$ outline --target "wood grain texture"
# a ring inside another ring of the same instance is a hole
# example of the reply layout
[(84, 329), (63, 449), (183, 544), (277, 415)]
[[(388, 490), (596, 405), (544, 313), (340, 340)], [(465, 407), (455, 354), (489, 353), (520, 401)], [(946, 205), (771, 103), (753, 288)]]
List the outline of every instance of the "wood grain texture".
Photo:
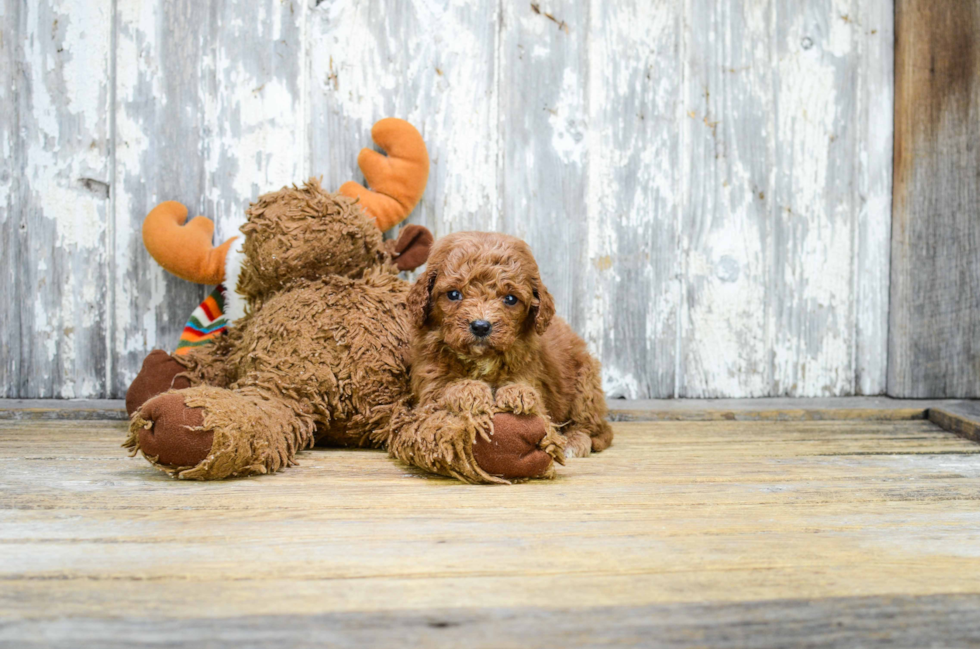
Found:
[(307, 36), (309, 43), (309, 105), (311, 129), (311, 173), (324, 176), (326, 186), (335, 188), (347, 180), (364, 180), (355, 162), (362, 147), (371, 147), (370, 130), (376, 120), (389, 116), (405, 118), (419, 129), (429, 148), (431, 165), (427, 191), (408, 222), (427, 226), (438, 236), (457, 230), (499, 230), (497, 61), (498, 3), (490, 0), (421, 0), (410, 3), (382, 0), (356, 1), (320, 2), (311, 11)]
[(892, 249), (888, 392), (893, 395), (915, 397), (975, 397), (980, 395), (980, 254), (980, 148), (976, 145), (980, 137), (980, 8), (974, 3), (932, 3), (916, 0), (899, 0), (896, 4), (895, 198)]
[(41, 3), (5, 2), (3, 32), (5, 64), (4, 140), (6, 208), (2, 217), (2, 251), (4, 267), (3, 312), (3, 394), (30, 397), (63, 397), (100, 396), (106, 392), (106, 249), (109, 214), (111, 54), (112, 3), (108, 0), (86, 3), (82, 9), (70, 0), (54, 0)]
[[(376, 119), (393, 114), (416, 123), (431, 149), (429, 188), (411, 219), (440, 235), (464, 229), (503, 230), (529, 240), (559, 308), (602, 360), (609, 396), (630, 398), (879, 395), (885, 388), (888, 304), (892, 107), (892, 0), (737, 1), (507, 2), (450, 0), (305, 2), (290, 0), (196, 2), (46, 0), (28, 7), (6, 0), (4, 28), (5, 89), (17, 110), (0, 120), (4, 146), (3, 272), (16, 281), (1, 284), (0, 379), (4, 396), (121, 397), (149, 349), (174, 347), (181, 327), (206, 290), (168, 276), (146, 254), (140, 239), (140, 220), (157, 201), (174, 198), (215, 219), (220, 240), (236, 233), (248, 201), (283, 184), (320, 174), (329, 188), (360, 177), (355, 158)], [(94, 82), (54, 88), (56, 136), (39, 141), (44, 109), (31, 96), (51, 61), (70, 54), (97, 63), (85, 71)], [(86, 178), (70, 211), (57, 209), (58, 192), (32, 192), (28, 184)], [(55, 40), (25, 37), (60, 11), (93, 29), (59, 31)], [(40, 274), (61, 288), (35, 301)], [(63, 214), (57, 233), (50, 215), (28, 228), (27, 214)], [(91, 98), (81, 119), (70, 91)]]
[(205, 67), (208, 77), (206, 142), (207, 201), (206, 214), (215, 220), (217, 242), (238, 235), (249, 203), (265, 192), (306, 180), (309, 133), (305, 111), (306, 65), (303, 36), (309, 3), (298, 0), (223, 0), (210, 3), (213, 25), (208, 34), (210, 52)]
[[(874, 3), (834, 2), (696, 3), (695, 14), (702, 22), (691, 30), (687, 53), (686, 127), (692, 154), (685, 163), (690, 184), (683, 229), (685, 300), (682, 305), (680, 396), (823, 396), (882, 393), (884, 386), (884, 366), (880, 354), (887, 312), (885, 275), (870, 268), (887, 266), (887, 245), (889, 178), (881, 172), (891, 151), (887, 138), (869, 141), (868, 120), (887, 133), (891, 126), (879, 111), (890, 106), (889, 71), (880, 64), (871, 73), (864, 60), (885, 61), (891, 52), (891, 18)], [(862, 292), (878, 297), (860, 301)]]
[(615, 421), (698, 421), (731, 420), (747, 421), (854, 420), (894, 420), (925, 419), (933, 409), (949, 406), (959, 402), (943, 400), (896, 400), (885, 397), (858, 397), (802, 398), (784, 397), (778, 398), (740, 399), (624, 400), (609, 401), (610, 418)]
[(208, 182), (206, 174), (207, 118), (206, 78), (202, 73), (208, 53), (208, 35), (212, 27), (207, 5), (193, 0), (116, 0), (116, 46), (115, 159), (113, 243), (112, 328), (109, 333), (112, 369), (111, 397), (123, 396), (148, 351), (155, 348), (173, 349), (190, 312), (204, 298), (204, 288), (169, 275), (149, 257), (142, 242), (141, 229), (144, 217), (159, 201), (177, 200), (195, 214), (205, 213)]
[[(376, 452), (327, 450), (302, 453), (300, 465), (275, 476), (210, 483), (177, 482), (119, 451), (124, 423), (69, 421), (0, 422), (0, 643), (98, 644), (149, 637), (159, 644), (186, 644), (201, 637), (248, 642), (277, 631), (288, 640), (305, 628), (322, 643), (331, 628), (335, 643), (388, 644), (387, 638), (439, 641), (453, 628), (474, 642), (524, 639), (550, 646), (574, 646), (607, 637), (610, 645), (635, 643), (645, 629), (676, 643), (688, 632), (707, 646), (747, 646), (734, 641), (756, 621), (783, 640), (810, 632), (813, 638), (891, 638), (895, 643), (928, 632), (942, 647), (975, 632), (975, 617), (967, 612), (980, 592), (976, 570), (980, 447), (921, 420), (900, 422), (672, 422), (616, 424), (616, 444), (601, 455), (569, 462), (556, 479), (502, 488), (475, 487), (418, 474)], [(908, 634), (895, 634), (896, 615), (910, 624)]]
[[(678, 271), (682, 256), (679, 235), (683, 191), (681, 165), (688, 153), (682, 150), (682, 132), (677, 126), (683, 104), (681, 95), (685, 77), (681, 51), (686, 19), (668, 2), (592, 2), (589, 6), (587, 89), (588, 111), (585, 133), (587, 172), (586, 212), (576, 291), (580, 294), (570, 306), (559, 301), (562, 311), (603, 360), (605, 389), (612, 396), (677, 396), (678, 366), (678, 317), (683, 280)], [(546, 265), (546, 275), (560, 277), (566, 274), (554, 260)], [(569, 214), (582, 208), (572, 205)], [(549, 258), (561, 259), (560, 251)]]
[(928, 416), (929, 420), (942, 428), (975, 442), (980, 442), (980, 405), (976, 402), (953, 402), (940, 405), (929, 409)]
[(17, 96), (20, 63), (23, 59), (23, 47), (20, 38), (20, 17), (21, 3), (14, 0), (4, 0), (0, 5), (0, 61), (0, 105), (7, 107), (9, 112), (0, 121), (0, 191), (4, 197), (0, 205), (0, 257), (4, 261), (0, 266), (0, 367), (0, 394), (6, 397), (19, 395), (22, 387), (20, 370), (21, 362), (21, 322), (18, 308), (19, 243), (23, 223), (19, 206), (20, 173), (23, 157), (23, 146), (19, 136), (19, 120), (20, 108)]
[(19, 399), (0, 399), (0, 419), (57, 419), (90, 420), (109, 420), (128, 421), (124, 401), (107, 399), (93, 400)]
[(586, 2), (527, 3), (501, 3), (499, 54), (499, 107), (500, 174), (498, 188), (501, 213), (500, 229), (527, 240), (542, 270), (542, 279), (558, 304), (558, 312), (581, 332), (594, 294), (582, 284), (588, 273), (568, 272), (571, 268), (590, 269), (589, 251), (600, 234), (587, 220), (588, 169), (591, 131), (589, 55), (590, 4)]
[(206, 291), (201, 287), (168, 275), (146, 254), (141, 237), (141, 221), (159, 200), (177, 200), (215, 221), (217, 241), (236, 235), (248, 203), (261, 193), (304, 178), (307, 133), (302, 90), (305, 86), (302, 27), (305, 3), (279, 1), (165, 2), (157, 0), (119, 0), (117, 7), (117, 128), (114, 316), (112, 336), (112, 396), (121, 396), (135, 376), (147, 352), (154, 348), (172, 349), (188, 316)]
[(219, 620), (158, 620), (134, 617), (110, 621), (89, 618), (40, 622), (31, 620), (11, 624), (0, 632), (0, 637), (23, 647), (72, 647), (97, 643), (103, 647), (157, 647), (156, 637), (165, 637), (171, 647), (200, 647), (201, 638), (219, 635), (224, 642), (241, 648), (264, 647), (275, 644), (301, 648), (324, 646), (358, 648), (372, 645), (512, 649), (563, 647), (633, 647), (651, 644), (666, 648), (702, 647), (740, 649), (782, 648), (788, 646), (852, 646), (918, 649), (923, 646), (970, 647), (980, 644), (980, 626), (974, 614), (980, 595), (941, 595), (918, 597), (899, 596), (830, 598), (816, 601), (795, 599), (761, 602), (548, 609), (536, 607), (469, 610), (435, 609), (413, 612), (354, 613), (239, 617)]

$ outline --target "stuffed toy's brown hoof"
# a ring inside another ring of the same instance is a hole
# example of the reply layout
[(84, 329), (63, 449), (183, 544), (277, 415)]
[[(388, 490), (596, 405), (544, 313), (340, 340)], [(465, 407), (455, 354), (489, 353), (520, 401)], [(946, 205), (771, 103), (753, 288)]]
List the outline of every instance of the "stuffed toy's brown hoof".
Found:
[(171, 389), (183, 389), (190, 386), (190, 381), (185, 377), (177, 377), (187, 369), (162, 350), (152, 350), (144, 360), (141, 370), (128, 389), (126, 395), (126, 409), (129, 416), (150, 399)]
[(188, 467), (197, 465), (210, 454), (214, 436), (212, 431), (202, 430), (203, 422), (203, 409), (187, 407), (181, 394), (162, 394), (151, 399), (140, 408), (139, 415), (149, 425), (140, 430), (138, 436), (140, 450), (148, 457), (156, 457), (159, 464), (167, 466)]
[(541, 477), (551, 472), (553, 457), (540, 447), (548, 431), (548, 424), (542, 417), (527, 415), (516, 415), (509, 413), (499, 413), (493, 416), (493, 433), (489, 442), (477, 435), (472, 447), (474, 458), (481, 468), (489, 474), (509, 479), (519, 479)]

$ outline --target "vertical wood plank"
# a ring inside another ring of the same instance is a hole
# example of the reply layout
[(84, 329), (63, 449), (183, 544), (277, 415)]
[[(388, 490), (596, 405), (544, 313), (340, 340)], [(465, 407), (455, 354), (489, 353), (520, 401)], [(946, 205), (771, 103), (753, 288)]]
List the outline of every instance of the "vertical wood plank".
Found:
[(309, 176), (306, 152), (308, 133), (305, 111), (304, 23), (308, 4), (305, 0), (225, 0), (212, 4), (209, 52), (203, 74), (206, 81), (206, 126), (201, 143), (206, 152), (207, 214), (216, 221), (216, 240), (221, 241), (239, 234), (238, 229), (245, 221), (245, 208), (261, 194), (303, 180)]
[[(891, 21), (887, 13), (870, 11), (868, 0), (812, 0), (806, 4), (785, 0), (776, 5), (774, 66), (778, 75), (776, 117), (777, 148), (775, 193), (777, 209), (773, 233), (776, 250), (772, 289), (778, 292), (772, 325), (774, 353), (773, 395), (820, 396), (883, 391), (880, 338), (884, 331), (886, 283), (880, 269), (886, 263), (889, 213), (887, 171), (881, 169), (889, 156), (888, 143), (866, 139), (878, 129), (890, 130), (891, 90), (883, 69), (868, 78), (863, 62), (873, 55), (880, 61), (893, 47), (889, 38)], [(866, 115), (871, 103), (882, 114)], [(874, 330), (879, 345), (866, 338)]]
[(207, 211), (206, 127), (207, 83), (202, 71), (206, 65), (212, 21), (207, 4), (189, 0), (117, 0), (115, 150), (113, 311), (111, 340), (114, 370), (111, 391), (113, 396), (122, 397), (148, 351), (155, 348), (174, 349), (187, 316), (204, 296), (204, 288), (169, 275), (150, 258), (141, 240), (142, 219), (156, 203), (166, 200), (179, 200), (197, 215)]
[(117, 201), (117, 291), (114, 395), (122, 396), (148, 350), (157, 347), (173, 350), (181, 328), (205, 289), (165, 274), (147, 254), (140, 238), (140, 225), (148, 209), (161, 200), (178, 200), (215, 221), (217, 241), (236, 235), (249, 201), (264, 192), (304, 178), (306, 134), (302, 95), (304, 3), (269, 0), (260, 3), (229, 0), (208, 6), (194, 3), (119, 1), (117, 132), (119, 140), (117, 172), (122, 190)]
[[(581, 206), (572, 201), (556, 205), (564, 210), (540, 225), (542, 239), (555, 227), (565, 230), (566, 220), (586, 218), (578, 233), (569, 228), (569, 233), (580, 237), (581, 263), (575, 263), (558, 248), (552, 249), (550, 273), (556, 277), (569, 273), (579, 277), (569, 288), (577, 293), (568, 308), (576, 308), (579, 314), (571, 319), (603, 362), (605, 390), (610, 398), (636, 398), (652, 394), (672, 396), (675, 388), (676, 331), (679, 288), (678, 224), (683, 192), (680, 185), (681, 139), (676, 125), (680, 114), (683, 73), (680, 57), (682, 16), (669, 1), (636, 0), (612, 3), (595, 0), (590, 4), (586, 78), (588, 175), (583, 216)], [(547, 178), (547, 168), (537, 174)]]
[[(872, 55), (879, 63), (891, 48), (886, 40), (890, 24), (885, 11), (865, 11), (862, 0), (812, 0), (803, 4), (789, 0), (770, 3), (693, 3), (691, 19), (690, 80), (687, 93), (694, 130), (691, 137), (690, 196), (685, 223), (687, 298), (685, 305), (680, 396), (825, 396), (882, 391), (881, 346), (887, 307), (881, 296), (885, 283), (879, 267), (886, 263), (888, 174), (881, 168), (890, 148), (880, 138), (882, 126), (868, 110), (890, 106), (890, 86), (881, 69), (871, 69), (863, 62)], [(879, 135), (871, 151), (870, 135)]]
[(326, 186), (334, 189), (346, 180), (362, 178), (355, 161), (360, 148), (370, 145), (370, 128), (380, 117), (395, 116), (408, 120), (420, 130), (429, 148), (431, 163), (427, 192), (408, 221), (428, 226), (437, 237), (452, 231), (473, 229), (492, 230), (500, 228), (497, 186), (497, 98), (496, 81), (497, 3), (492, 0), (421, 0), (411, 3), (386, 0), (318, 2), (309, 21), (309, 118), (312, 126), (311, 173), (323, 175)]
[(773, 75), (771, 56), (772, 3), (718, 3), (707, 0), (690, 2), (685, 19), (683, 113), (676, 127), (682, 131), (684, 155), (681, 186), (686, 192), (681, 228), (682, 270), (685, 287), (679, 307), (681, 313), (680, 352), (677, 397), (714, 397), (726, 394), (761, 396), (772, 393), (771, 343), (767, 321), (771, 306), (768, 291), (773, 254), (770, 245), (773, 175), (775, 153)]
[(501, 162), (499, 186), (501, 205), (501, 229), (526, 240), (533, 250), (544, 280), (555, 300), (558, 313), (581, 333), (585, 322), (583, 280), (586, 275), (588, 234), (586, 207), (589, 120), (588, 109), (588, 68), (589, 4), (546, 0), (542, 2), (502, 2), (498, 89), (500, 98), (499, 130)]
[[(4, 291), (5, 324), (19, 337), (19, 361), (3, 363), (17, 372), (4, 387), (4, 393), (30, 398), (104, 396), (106, 391), (106, 230), (109, 212), (109, 129), (111, 1), (103, 0), (79, 6), (67, 0), (5, 4), (4, 47), (13, 59), (11, 98), (6, 110), (17, 111), (5, 145), (17, 167), (8, 170), (18, 178), (9, 184), (8, 209), (4, 217), (4, 254), (16, 280)], [(20, 320), (15, 327), (10, 327), (13, 316)]]
[(20, 95), (20, 73), (23, 57), (22, 40), (20, 36), (20, 13), (22, 4), (17, 0), (3, 0), (0, 4), (0, 96), (0, 105), (6, 106), (6, 115), (0, 121), (0, 192), (4, 198), (0, 206), (0, 289), (0, 393), (5, 398), (20, 397), (21, 334), (18, 297), (18, 287), (20, 268), (19, 242), (21, 237), (21, 213), (19, 209), (20, 173), (23, 161), (23, 142), (19, 135)]
[(975, 2), (933, 3), (920, 0), (898, 0), (896, 4), (894, 211), (892, 235), (888, 394), (909, 397), (980, 397), (980, 180), (980, 9)]
[(857, 130), (852, 153), (858, 165), (855, 193), (855, 295), (856, 323), (854, 345), (855, 378), (854, 393), (864, 395), (884, 394), (887, 387), (889, 298), (892, 209), (894, 109), (894, 53), (895, 49), (894, 4), (891, 0), (862, 0), (856, 12), (858, 19), (855, 46), (858, 68), (853, 119)]
[(772, 210), (772, 247), (769, 318), (773, 356), (772, 396), (827, 396), (854, 392), (853, 346), (855, 333), (854, 232), (857, 208), (854, 203), (857, 141), (852, 116), (857, 91), (855, 41), (857, 0), (812, 0), (806, 3), (784, 0), (774, 3), (773, 64), (775, 91), (774, 119), (776, 146)]

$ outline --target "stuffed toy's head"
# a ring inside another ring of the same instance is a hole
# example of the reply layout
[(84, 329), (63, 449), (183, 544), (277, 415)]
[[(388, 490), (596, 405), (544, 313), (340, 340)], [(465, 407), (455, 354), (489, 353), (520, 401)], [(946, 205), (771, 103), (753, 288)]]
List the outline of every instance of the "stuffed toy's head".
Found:
[[(425, 260), (413, 247), (412, 254), (395, 256), (393, 246), (386, 246), (375, 220), (366, 216), (357, 201), (344, 195), (325, 192), (317, 179), (311, 179), (301, 187), (288, 187), (262, 196), (247, 209), (248, 222), (240, 228), (245, 237), (240, 253), (233, 251), (226, 262), (226, 280), (238, 272), (237, 280), (233, 282), (238, 292), (251, 298), (277, 291), (290, 280), (302, 278), (309, 279), (333, 275), (357, 278), (369, 269), (381, 266), (392, 271), (412, 269)], [(419, 231), (428, 232), (419, 226), (410, 226), (401, 233), (398, 242), (415, 241), (423, 245)], [(239, 271), (235, 263), (230, 263), (234, 254), (244, 254)]]
[[(165, 269), (181, 278), (204, 284), (225, 284), (227, 301), (240, 297), (248, 303), (276, 291), (290, 280), (338, 275), (357, 278), (373, 267), (395, 272), (413, 269), (425, 263), (433, 236), (423, 226), (411, 225), (403, 228), (397, 240), (384, 242), (381, 233), (397, 224), (411, 212), (424, 191), (430, 166), (425, 146), (416, 129), (402, 120), (391, 118), (378, 122), (372, 130), (372, 137), (389, 155), (363, 149), (357, 161), (373, 191), (353, 182), (345, 183), (337, 194), (325, 191), (315, 177), (300, 187), (292, 186), (262, 195), (246, 212), (248, 219), (241, 229), (244, 239), (234, 237), (216, 247), (212, 246), (213, 222), (200, 215), (184, 225), (188, 210), (177, 202), (162, 203), (150, 212), (143, 224), (143, 238), (148, 251)], [(229, 305), (231, 320), (244, 315), (244, 305)]]
[(382, 233), (351, 198), (325, 192), (315, 178), (300, 186), (287, 187), (263, 195), (246, 210), (247, 221), (240, 229), (245, 238), (242, 248), (246, 259), (238, 283), (239, 290), (250, 295), (278, 290), (284, 283), (297, 278), (312, 279), (333, 274), (356, 277), (362, 275), (365, 269), (386, 261), (382, 250)]

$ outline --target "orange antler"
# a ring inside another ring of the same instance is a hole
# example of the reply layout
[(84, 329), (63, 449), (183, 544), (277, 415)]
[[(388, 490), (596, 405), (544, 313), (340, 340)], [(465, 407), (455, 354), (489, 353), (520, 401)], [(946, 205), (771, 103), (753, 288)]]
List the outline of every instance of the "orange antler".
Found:
[(215, 224), (209, 219), (198, 215), (184, 226), (188, 211), (186, 207), (176, 201), (168, 201), (158, 205), (149, 213), (144, 221), (142, 231), (144, 244), (149, 253), (163, 268), (182, 279), (203, 284), (217, 284), (223, 281), (225, 273), (225, 260), (235, 236), (215, 248), (211, 242)]
[(376, 219), (376, 223), (382, 233), (405, 219), (419, 201), (426, 186), (429, 170), (429, 159), (425, 145), (418, 131), (406, 121), (395, 118), (385, 118), (376, 123), (372, 129), (372, 139), (387, 152), (387, 156), (366, 148), (361, 151), (358, 157), (358, 164), (373, 192), (353, 181), (345, 183), (339, 190), (342, 194), (359, 199), (364, 211)]

